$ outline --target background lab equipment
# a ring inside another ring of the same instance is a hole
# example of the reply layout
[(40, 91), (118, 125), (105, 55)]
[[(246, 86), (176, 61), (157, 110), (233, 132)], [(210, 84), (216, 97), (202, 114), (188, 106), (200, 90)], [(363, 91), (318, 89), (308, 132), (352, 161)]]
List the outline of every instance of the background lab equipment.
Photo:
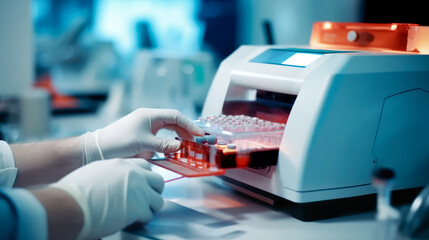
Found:
[[(228, 169), (223, 178), (226, 183), (272, 204), (284, 199), (296, 204), (292, 215), (303, 220), (312, 220), (338, 213), (325, 211), (319, 215), (315, 210), (321, 206), (326, 207), (336, 199), (347, 199), (375, 193), (371, 180), (371, 169), (381, 166), (391, 168), (397, 174), (394, 190), (424, 187), (429, 181), (428, 169), (429, 137), (429, 75), (429, 55), (412, 52), (385, 49), (371, 52), (373, 45), (363, 46), (356, 42), (350, 41), (343, 46), (334, 44), (329, 47), (302, 46), (242, 46), (221, 63), (208, 94), (202, 113), (202, 117), (214, 115), (234, 115), (263, 116), (268, 119), (280, 119), (286, 124), (279, 152), (277, 165), (259, 169)], [(386, 34), (394, 34), (405, 29), (413, 31), (419, 28), (386, 24)], [(378, 37), (376, 33), (372, 43), (377, 43)]]
[(179, 110), (191, 118), (196, 118), (198, 113), (200, 113), (206, 96), (215, 72), (213, 56), (208, 52), (202, 51), (186, 54), (152, 50), (140, 50), (135, 56), (130, 93), (130, 109), (135, 109), (140, 107), (161, 108), (173, 108)]
[(0, 139), (5, 139), (8, 141), (15, 141), (19, 136), (27, 138), (47, 137), (50, 133), (50, 110), (48, 93), (42, 90), (32, 88), (32, 83), (34, 75), (33, 68), (33, 31), (30, 13), (31, 5), (30, 1), (0, 1), (0, 46), (1, 50), (0, 59)]

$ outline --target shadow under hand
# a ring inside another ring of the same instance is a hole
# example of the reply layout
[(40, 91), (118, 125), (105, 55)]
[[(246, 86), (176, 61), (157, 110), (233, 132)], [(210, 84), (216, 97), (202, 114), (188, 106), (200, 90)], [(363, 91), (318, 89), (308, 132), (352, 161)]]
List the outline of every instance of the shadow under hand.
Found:
[(124, 232), (140, 237), (148, 239), (164, 239), (170, 237), (176, 239), (233, 239), (243, 235), (246, 232), (236, 229), (224, 229), (227, 231), (220, 231), (224, 228), (236, 225), (238, 224), (233, 221), (225, 221), (209, 215), (191, 209), (170, 201), (165, 201), (163, 209), (146, 225), (136, 223), (131, 225), (124, 229)]

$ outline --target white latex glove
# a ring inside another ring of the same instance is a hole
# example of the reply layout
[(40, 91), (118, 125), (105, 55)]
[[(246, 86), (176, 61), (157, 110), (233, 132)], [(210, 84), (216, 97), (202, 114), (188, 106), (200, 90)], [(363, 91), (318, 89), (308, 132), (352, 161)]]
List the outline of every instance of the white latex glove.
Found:
[(175, 131), (181, 138), (192, 139), (193, 135), (200, 136), (204, 135), (204, 132), (177, 110), (165, 109), (156, 109), (140, 108), (104, 128), (93, 132), (89, 132), (84, 135), (83, 148), (83, 165), (96, 160), (120, 157), (132, 157), (136, 156), (144, 151), (151, 151), (167, 153), (179, 150), (180, 146), (180, 142), (174, 139), (161, 138), (154, 135), (162, 128)]
[(56, 187), (62, 189), (71, 195), (76, 201), (82, 209), (84, 217), (84, 225), (79, 235), (78, 239), (95, 239), (112, 234), (132, 223), (138, 221), (146, 223), (152, 218), (154, 214), (162, 208), (163, 200), (160, 195), (164, 187), (164, 183), (162, 177), (158, 174), (150, 171), (150, 166), (148, 162), (142, 159), (114, 159), (107, 161), (100, 161), (94, 162), (74, 171), (67, 175), (56, 183), (50, 185), (50, 187)]

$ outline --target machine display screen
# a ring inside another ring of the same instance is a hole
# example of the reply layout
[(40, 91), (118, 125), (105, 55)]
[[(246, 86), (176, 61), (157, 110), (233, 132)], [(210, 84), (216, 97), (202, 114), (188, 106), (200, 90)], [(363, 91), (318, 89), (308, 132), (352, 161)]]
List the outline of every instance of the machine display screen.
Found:
[(308, 50), (307, 51), (303, 50), (299, 51), (292, 49), (269, 49), (251, 60), (250, 62), (283, 65), (297, 67), (305, 68), (325, 54), (331, 52)]
[(281, 63), (283, 65), (288, 65), (292, 66), (305, 67), (312, 63), (322, 56), (322, 54), (304, 53), (296, 53), (294, 54)]

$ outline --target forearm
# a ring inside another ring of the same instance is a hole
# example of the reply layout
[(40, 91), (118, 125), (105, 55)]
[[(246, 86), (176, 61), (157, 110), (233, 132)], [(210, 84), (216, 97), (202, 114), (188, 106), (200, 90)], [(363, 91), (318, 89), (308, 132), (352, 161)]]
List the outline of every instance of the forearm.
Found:
[(46, 210), (48, 221), (48, 233), (49, 239), (76, 239), (83, 226), (83, 213), (81, 209), (77, 203), (69, 194), (64, 191), (60, 189), (54, 188), (46, 188), (37, 190), (30, 191), (42, 204)]
[(64, 139), (45, 142), (25, 144), (15, 144), (10, 146), (12, 150), (18, 170), (18, 172), (14, 187), (24, 187), (32, 185), (50, 183), (54, 182), (82, 165), (81, 136)]

